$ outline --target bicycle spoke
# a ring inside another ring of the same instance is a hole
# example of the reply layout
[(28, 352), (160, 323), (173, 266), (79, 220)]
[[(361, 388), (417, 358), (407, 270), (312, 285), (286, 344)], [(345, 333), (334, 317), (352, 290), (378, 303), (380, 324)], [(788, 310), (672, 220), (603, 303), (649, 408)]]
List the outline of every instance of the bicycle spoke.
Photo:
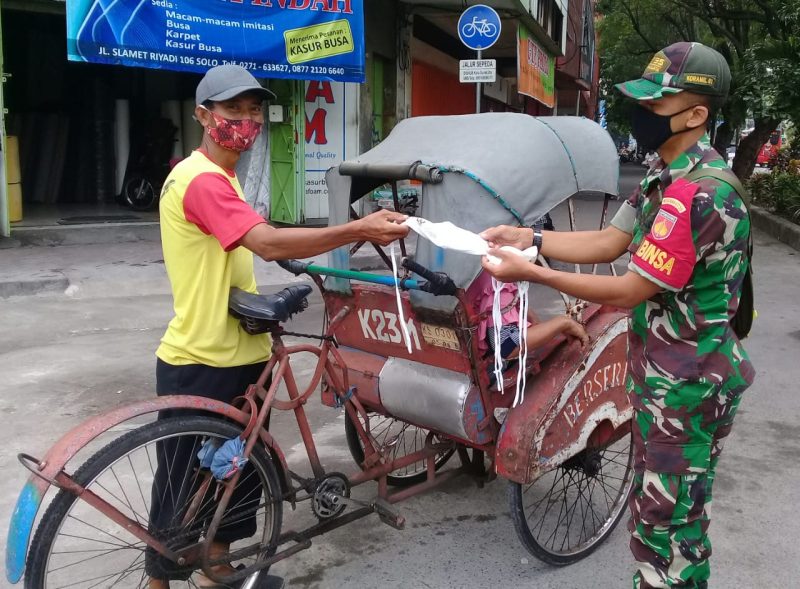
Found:
[(140, 519), (139, 515), (132, 507), (128, 502), (119, 498), (116, 494), (111, 491), (104, 485), (98, 481), (96, 481), (96, 485), (101, 489), (107, 493), (121, 505), (119, 506), (123, 506), (127, 505), (130, 510), (132, 516), (136, 519), (137, 523), (147, 522), (147, 518)]
[(100, 554), (97, 554), (88, 558), (77, 561), (51, 569), (48, 569), (48, 573), (51, 573), (68, 568), (94, 560), (115, 552), (117, 552), (121, 549), (112, 549), (104, 552)]
[(137, 474), (137, 469), (134, 468), (133, 463), (129, 455), (128, 454), (127, 459), (131, 468), (131, 472), (132, 472), (136, 481), (140, 496), (145, 512), (149, 512), (147, 505), (147, 502), (145, 498), (144, 492), (140, 483), (139, 478)]
[(137, 523), (142, 523), (142, 521), (146, 522), (148, 518), (141, 518), (134, 508), (125, 490), (122, 485), (116, 472), (113, 465), (110, 470), (113, 476), (121, 490), (125, 501), (131, 512), (137, 521)]
[[(191, 465), (185, 465), (185, 470), (182, 478), (181, 485), (178, 492), (178, 501), (182, 498)], [(198, 443), (201, 439), (199, 437), (195, 437), (192, 444), (192, 448), (188, 455), (191, 456), (193, 461), (197, 455)], [(190, 497), (188, 497), (185, 503), (181, 506), (180, 511), (175, 505), (173, 513), (178, 514), (182, 514), (184, 506), (188, 507), (191, 501), (191, 497), (192, 493), (189, 493)], [(193, 489), (200, 470), (199, 468), (194, 470), (195, 474), (189, 487), (189, 489)], [(176, 449), (176, 456), (178, 453)]]
[[(118, 539), (118, 537), (108, 532), (86, 522), (75, 516), (70, 514), (68, 517), (77, 521), (95, 530), (116, 540)], [(131, 548), (135, 548), (135, 545), (130, 543), (125, 543), (123, 544)], [(92, 541), (97, 541), (92, 539), (86, 538), (81, 538)]]
[[(121, 582), (127, 577), (141, 568), (144, 569), (144, 563), (142, 563), (141, 567), (136, 567), (137, 562), (143, 557), (143, 553), (135, 558), (125, 570), (119, 572), (110, 585), (112, 587), (114, 587)], [(98, 585), (95, 585), (87, 589), (91, 589)]]

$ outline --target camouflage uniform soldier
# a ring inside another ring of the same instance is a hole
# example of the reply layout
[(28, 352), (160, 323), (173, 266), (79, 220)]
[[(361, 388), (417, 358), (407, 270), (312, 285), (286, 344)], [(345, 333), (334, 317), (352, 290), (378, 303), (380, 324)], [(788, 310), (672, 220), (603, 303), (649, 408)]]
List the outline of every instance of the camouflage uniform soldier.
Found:
[(534, 266), (503, 252), (491, 252), (504, 260), (499, 267), (484, 263), (485, 269), (502, 281), (533, 280), (583, 299), (632, 309), (629, 333), (629, 390), (636, 415), (633, 428), (635, 477), (631, 501), (631, 547), (637, 566), (633, 587), (708, 587), (710, 546), (707, 533), (713, 482), (723, 443), (731, 428), (743, 391), (753, 382), (754, 370), (730, 325), (748, 264), (746, 253), (750, 229), (749, 215), (726, 163), (712, 147), (704, 130), (711, 112), (726, 99), (731, 75), (723, 56), (699, 43), (677, 43), (656, 54), (641, 79), (618, 84), (617, 89), (639, 102), (632, 122), (634, 135), (642, 148), (658, 150), (660, 157), (605, 230), (598, 232), (555, 233), (533, 236), (530, 229), (499, 227), (488, 230), (483, 236), (499, 245), (526, 247), (538, 240), (545, 255), (573, 263), (612, 261), (627, 249), (632, 255), (628, 272), (621, 277), (576, 275)]

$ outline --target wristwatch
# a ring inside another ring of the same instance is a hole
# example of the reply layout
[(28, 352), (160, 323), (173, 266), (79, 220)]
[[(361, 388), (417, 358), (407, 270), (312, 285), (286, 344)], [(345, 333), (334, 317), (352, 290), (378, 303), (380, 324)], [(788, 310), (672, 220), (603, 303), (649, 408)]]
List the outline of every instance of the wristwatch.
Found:
[(533, 240), (532, 245), (536, 247), (540, 252), (542, 247), (543, 235), (541, 229), (536, 226), (532, 227), (533, 233)]

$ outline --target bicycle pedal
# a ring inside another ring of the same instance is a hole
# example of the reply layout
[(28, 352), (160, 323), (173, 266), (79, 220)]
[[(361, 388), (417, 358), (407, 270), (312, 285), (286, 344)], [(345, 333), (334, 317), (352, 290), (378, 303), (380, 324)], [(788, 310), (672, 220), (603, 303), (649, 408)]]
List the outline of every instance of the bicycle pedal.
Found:
[(404, 529), (405, 525), (405, 518), (389, 504), (389, 503), (382, 499), (376, 499), (372, 504), (372, 506), (382, 522), (398, 530)]

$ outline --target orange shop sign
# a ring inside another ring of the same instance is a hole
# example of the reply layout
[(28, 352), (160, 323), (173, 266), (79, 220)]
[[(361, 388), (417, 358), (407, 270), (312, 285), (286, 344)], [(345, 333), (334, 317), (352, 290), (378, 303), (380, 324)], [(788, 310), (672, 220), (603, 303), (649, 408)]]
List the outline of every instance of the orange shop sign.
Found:
[(554, 107), (554, 58), (540, 46), (525, 27), (518, 25), (518, 69), (517, 73), (518, 81), (518, 92), (533, 98), (550, 108)]

